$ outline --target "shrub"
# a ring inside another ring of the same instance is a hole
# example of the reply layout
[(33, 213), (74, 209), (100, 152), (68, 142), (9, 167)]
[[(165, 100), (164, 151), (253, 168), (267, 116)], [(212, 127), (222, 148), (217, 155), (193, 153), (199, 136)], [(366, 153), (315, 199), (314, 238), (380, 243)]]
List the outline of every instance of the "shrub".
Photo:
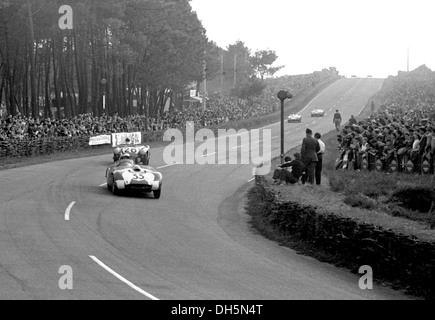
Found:
[(329, 183), (333, 192), (343, 192), (346, 188), (346, 182), (340, 174), (334, 174), (329, 177)]
[(353, 207), (358, 207), (371, 210), (375, 208), (376, 206), (376, 202), (372, 199), (360, 193), (355, 194), (347, 195), (343, 201), (347, 204)]
[(390, 201), (410, 210), (426, 213), (431, 209), (432, 201), (434, 201), (434, 192), (432, 188), (426, 187), (409, 187), (407, 188), (401, 188), (393, 193), (390, 198)]

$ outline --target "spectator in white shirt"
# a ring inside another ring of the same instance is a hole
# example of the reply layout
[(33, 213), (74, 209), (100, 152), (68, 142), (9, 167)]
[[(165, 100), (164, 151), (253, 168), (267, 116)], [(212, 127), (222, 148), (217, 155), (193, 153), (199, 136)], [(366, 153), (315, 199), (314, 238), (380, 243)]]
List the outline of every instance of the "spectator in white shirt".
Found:
[(319, 133), (315, 133), (314, 137), (318, 142), (320, 146), (320, 151), (317, 153), (318, 161), (316, 165), (315, 173), (315, 177), (316, 185), (320, 185), (321, 183), (321, 175), (323, 163), (323, 156), (325, 152), (325, 148), (326, 148), (325, 144), (321, 139), (321, 134)]

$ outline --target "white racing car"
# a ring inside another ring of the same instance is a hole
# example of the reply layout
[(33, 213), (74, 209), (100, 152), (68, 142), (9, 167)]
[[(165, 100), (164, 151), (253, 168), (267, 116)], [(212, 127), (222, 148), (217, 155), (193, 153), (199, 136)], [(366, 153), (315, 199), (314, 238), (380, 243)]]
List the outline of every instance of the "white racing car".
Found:
[(325, 114), (324, 110), (316, 108), (317, 109), (314, 109), (311, 113), (311, 117), (324, 117), (325, 115)]
[(302, 120), (302, 116), (297, 114), (296, 114), (293, 113), (288, 116), (287, 121), (289, 123), (300, 123)]
[(106, 169), (106, 177), (107, 187), (114, 195), (118, 195), (124, 191), (135, 191), (149, 193), (153, 193), (156, 199), (160, 198), (162, 186), (162, 174), (154, 169), (153, 167), (145, 165), (139, 165), (134, 162), (128, 154), (126, 154), (113, 164)]

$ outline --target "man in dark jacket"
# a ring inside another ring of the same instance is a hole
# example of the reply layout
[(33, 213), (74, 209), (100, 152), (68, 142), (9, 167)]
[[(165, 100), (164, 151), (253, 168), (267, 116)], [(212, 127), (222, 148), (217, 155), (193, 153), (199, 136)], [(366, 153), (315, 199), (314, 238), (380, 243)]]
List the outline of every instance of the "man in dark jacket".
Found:
[(307, 182), (312, 185), (314, 184), (315, 174), (316, 165), (318, 160), (317, 154), (321, 149), (318, 141), (312, 137), (312, 130), (308, 128), (306, 131), (306, 137), (303, 139), (301, 151), (302, 161), (305, 166), (305, 170), (307, 177)]
[(336, 129), (339, 133), (340, 130), (340, 126), (342, 121), (342, 119), (341, 115), (338, 110), (336, 110), (336, 114), (335, 112), (333, 119), (333, 123), (335, 124)]

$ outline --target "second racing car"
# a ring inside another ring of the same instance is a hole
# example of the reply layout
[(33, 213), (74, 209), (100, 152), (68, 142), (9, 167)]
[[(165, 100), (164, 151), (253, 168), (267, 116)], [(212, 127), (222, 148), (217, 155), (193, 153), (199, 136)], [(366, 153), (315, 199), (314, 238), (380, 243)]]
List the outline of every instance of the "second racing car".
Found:
[(324, 117), (325, 115), (325, 114), (324, 110), (317, 108), (315, 109), (311, 112), (311, 117)]
[(288, 116), (287, 121), (289, 123), (298, 123), (302, 122), (302, 116), (297, 114), (296, 114), (293, 113)]
[(149, 165), (150, 156), (150, 146), (146, 145), (134, 145), (130, 144), (130, 140), (127, 138), (125, 141), (125, 143), (115, 146), (113, 150), (113, 161), (115, 162), (119, 160), (123, 155), (128, 154), (133, 161), (137, 164)]

